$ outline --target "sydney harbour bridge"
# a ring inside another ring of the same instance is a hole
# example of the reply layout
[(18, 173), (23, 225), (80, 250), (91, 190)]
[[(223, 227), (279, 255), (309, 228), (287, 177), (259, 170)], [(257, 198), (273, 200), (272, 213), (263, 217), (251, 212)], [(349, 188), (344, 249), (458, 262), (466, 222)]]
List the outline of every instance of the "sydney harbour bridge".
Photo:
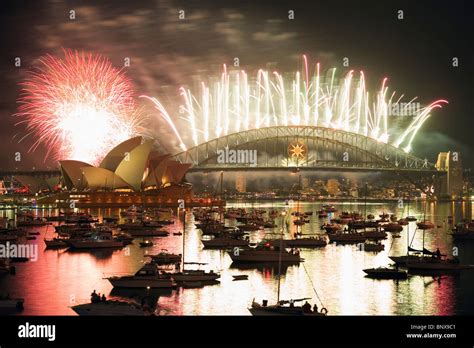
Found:
[[(265, 128), (253, 129), (239, 132), (220, 137), (191, 148), (174, 156), (176, 160), (185, 163), (192, 163), (191, 171), (240, 170), (252, 171), (257, 170), (291, 170), (296, 168), (304, 170), (357, 171), (383, 171), (437, 173), (436, 166), (425, 159), (419, 158), (389, 144), (384, 143), (363, 135), (340, 130), (314, 126), (274, 126)], [(256, 153), (256, 158), (252, 159), (252, 153)]]

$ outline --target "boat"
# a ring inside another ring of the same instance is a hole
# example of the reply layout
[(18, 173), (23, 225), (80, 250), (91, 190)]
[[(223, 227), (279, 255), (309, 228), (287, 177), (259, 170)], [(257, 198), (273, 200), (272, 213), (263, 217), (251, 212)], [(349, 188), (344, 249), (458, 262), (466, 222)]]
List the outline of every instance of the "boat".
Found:
[(360, 233), (339, 232), (337, 233), (328, 234), (329, 240), (330, 242), (343, 243), (361, 243), (365, 242), (368, 238), (362, 234)]
[(248, 275), (234, 275), (232, 276), (234, 281), (241, 280), (246, 280), (248, 279)]
[(201, 281), (184, 281), (180, 283), (180, 286), (183, 288), (200, 288), (204, 286), (204, 283)]
[(387, 233), (379, 230), (380, 231), (367, 231), (361, 232), (359, 233), (367, 239), (376, 240), (384, 239), (387, 238)]
[(328, 234), (335, 233), (342, 230), (343, 228), (340, 224), (330, 223), (329, 223), (321, 226), (321, 229), (324, 229)]
[(145, 240), (147, 241), (139, 242), (140, 247), (149, 247), (154, 245), (152, 241), (151, 241)]
[(69, 239), (65, 241), (70, 248), (77, 249), (86, 249), (109, 248), (120, 248), (124, 246), (123, 241), (118, 240), (114, 239), (111, 233), (93, 233), (92, 235), (84, 238), (76, 239)]
[(395, 269), (393, 268), (383, 267), (379, 267), (377, 268), (365, 269), (363, 270), (366, 274), (367, 277), (377, 279), (407, 279), (408, 277), (408, 272), (404, 270)]
[(408, 225), (409, 221), (405, 218), (406, 219), (399, 219), (398, 222), (399, 225), (404, 226)]
[(15, 274), (16, 270), (14, 266), (10, 266), (11, 259), (2, 259), (4, 258), (0, 259), (0, 275), (7, 274)]
[(294, 303), (310, 299), (311, 298), (304, 298), (302, 299), (297, 299), (286, 301), (279, 301), (274, 305), (268, 305), (266, 300), (263, 300), (262, 304), (257, 303), (253, 300), (250, 308), (247, 308), (253, 316), (327, 316), (327, 309), (323, 307), (319, 312), (315, 306), (315, 310), (311, 310), (311, 304), (308, 309), (305, 305), (301, 306), (295, 306)]
[(47, 248), (61, 248), (68, 247), (68, 245), (65, 240), (66, 239), (60, 238), (53, 238), (51, 239), (44, 239), (44, 243), (45, 242)]
[(385, 248), (385, 247), (382, 243), (378, 242), (374, 243), (375, 242), (365, 242), (363, 246), (364, 246), (364, 251), (375, 252), (383, 251)]
[(391, 223), (390, 223), (383, 225), (382, 226), (385, 231), (392, 232), (400, 232), (403, 230), (403, 226), (398, 223), (393, 222)]
[(405, 219), (410, 222), (415, 221), (417, 221), (417, 218), (414, 216), (410, 215), (405, 218)]
[(453, 259), (442, 258), (440, 257), (433, 256), (431, 257), (425, 257), (415, 260), (407, 261), (406, 266), (410, 272), (414, 270), (417, 271), (458, 271), (466, 269), (474, 269), (474, 265), (469, 265), (461, 264), (457, 258)]
[(466, 223), (460, 223), (455, 226), (452, 230), (452, 231), (451, 235), (455, 241), (470, 240), (474, 240), (474, 222), (470, 222)]
[(23, 311), (24, 307), (24, 299), (22, 298), (12, 298), (11, 299), (9, 295), (5, 296), (0, 296), (0, 313), (3, 314), (7, 314), (12, 313), (19, 312)]
[(133, 275), (125, 276), (113, 276), (106, 279), (115, 287), (120, 288), (143, 288), (141, 289), (150, 288), (174, 288), (176, 285), (172, 278), (165, 272), (158, 269), (157, 265), (152, 262), (147, 263)]
[[(311, 236), (313, 237), (300, 237), (293, 239), (284, 239), (282, 240), (284, 247), (291, 248), (308, 248), (325, 247), (327, 244), (327, 239), (323, 236), (315, 236), (317, 237)], [(279, 246), (280, 242), (280, 239), (274, 239), (270, 241), (272, 246)]]
[(126, 232), (133, 237), (138, 236), (159, 237), (164, 237), (169, 235), (169, 232), (168, 232), (164, 230), (160, 230), (155, 228), (151, 228), (146, 227), (139, 229), (120, 229), (125, 232)]
[(212, 271), (196, 270), (183, 270), (183, 271), (171, 273), (165, 273), (168, 275), (175, 281), (180, 283), (187, 282), (207, 282), (214, 281), (220, 278), (220, 275), (217, 273)]
[(89, 303), (81, 304), (69, 307), (80, 316), (143, 316), (147, 314), (139, 305), (131, 302), (114, 300), (108, 300), (101, 302)]
[(417, 224), (418, 229), (424, 230), (433, 229), (436, 227), (435, 224), (430, 221), (426, 220), (419, 222)]
[(287, 263), (299, 263), (304, 261), (300, 256), (299, 251), (288, 252), (285, 248), (281, 248), (278, 246), (272, 246), (269, 241), (259, 243), (256, 248), (247, 248), (242, 250), (238, 249), (234, 249), (228, 253), (231, 258), (233, 262), (240, 263), (267, 263), (280, 262)]
[(246, 240), (234, 237), (228, 236), (224, 236), (220, 237), (217, 237), (212, 239), (202, 240), (201, 241), (205, 248), (224, 248), (239, 247), (243, 247), (248, 245), (248, 240)]
[(146, 256), (151, 258), (154, 263), (158, 265), (170, 264), (177, 263), (182, 261), (182, 256), (181, 254), (177, 254), (169, 253), (165, 250), (164, 250), (159, 253), (154, 255), (146, 255)]

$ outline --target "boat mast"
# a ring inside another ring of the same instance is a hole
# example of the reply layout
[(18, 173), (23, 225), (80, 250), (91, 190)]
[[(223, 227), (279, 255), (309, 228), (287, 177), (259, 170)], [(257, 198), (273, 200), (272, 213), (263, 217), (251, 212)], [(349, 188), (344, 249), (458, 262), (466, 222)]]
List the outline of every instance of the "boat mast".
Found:
[(282, 257), (283, 239), (284, 235), (283, 233), (284, 229), (283, 222), (286, 213), (284, 210), (281, 214), (282, 226), (280, 230), (280, 239), (279, 254), (278, 273), (278, 283), (277, 302), (277, 306), (280, 302), (280, 296), (281, 276)]

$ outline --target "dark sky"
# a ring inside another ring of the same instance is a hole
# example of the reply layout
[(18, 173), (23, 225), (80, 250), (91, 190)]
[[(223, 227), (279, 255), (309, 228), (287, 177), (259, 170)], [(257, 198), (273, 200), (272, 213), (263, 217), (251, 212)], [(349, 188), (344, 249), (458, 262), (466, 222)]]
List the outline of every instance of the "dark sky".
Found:
[[(45, 158), (44, 150), (27, 153), (33, 138), (19, 144), (14, 135), (25, 131), (14, 125), (13, 113), (17, 111), (18, 84), (39, 57), (47, 53), (60, 55), (63, 48), (86, 50), (106, 55), (116, 66), (122, 66), (124, 57), (130, 57), (132, 63), (126, 74), (134, 81), (136, 93), (151, 95), (168, 102), (178, 95), (177, 87), (190, 84), (197, 75), (219, 74), (222, 63), (231, 64), (233, 57), (239, 57), (241, 68), (250, 72), (264, 66), (284, 72), (292, 72), (301, 67), (301, 54), (307, 54), (312, 62), (319, 61), (324, 68), (337, 67), (344, 70), (365, 70), (369, 87), (376, 88), (384, 76), (389, 76), (389, 87), (410, 99), (416, 95), (423, 104), (444, 97), (450, 104), (434, 112), (419, 133), (413, 145), (413, 154), (435, 161), (438, 151), (461, 150), (465, 167), (473, 167), (474, 129), (472, 125), (473, 71), (473, 11), (469, 1), (211, 1), (39, 1), (5, 1), (1, 3), (0, 110), (0, 169), (56, 167), (54, 161)], [(176, 145), (169, 142), (165, 127), (156, 122), (149, 127), (155, 132), (158, 142), (168, 150)], [(21, 163), (13, 162), (16, 150), (24, 155)], [(186, 21), (178, 21), (177, 14), (180, 9), (185, 10)], [(14, 57), (22, 57), (22, 68), (14, 67)], [(350, 69), (342, 67), (342, 57), (350, 58)], [(288, 10), (295, 10), (295, 20), (288, 21)], [(76, 20), (69, 20), (69, 10), (76, 10)], [(459, 67), (452, 67), (452, 57), (459, 57)], [(397, 10), (404, 10), (404, 20), (397, 19)]]

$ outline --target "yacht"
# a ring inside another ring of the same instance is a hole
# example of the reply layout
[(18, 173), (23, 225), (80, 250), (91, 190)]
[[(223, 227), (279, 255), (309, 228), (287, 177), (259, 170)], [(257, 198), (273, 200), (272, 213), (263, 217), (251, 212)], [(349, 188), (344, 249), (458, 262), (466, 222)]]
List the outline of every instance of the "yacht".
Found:
[(112, 300), (108, 300), (102, 302), (90, 303), (75, 305), (70, 308), (80, 316), (143, 316), (147, 313), (136, 304), (131, 302)]
[(205, 240), (205, 239), (201, 240), (201, 241), (205, 248), (219, 248), (240, 247), (244, 247), (248, 245), (248, 240), (246, 240), (230, 236), (223, 236), (221, 237), (217, 237), (210, 239)]
[(177, 263), (182, 261), (182, 256), (181, 254), (177, 254), (169, 253), (165, 250), (164, 250), (159, 253), (154, 255), (144, 255), (151, 258), (153, 262), (159, 265), (170, 264)]
[(253, 316), (326, 316), (327, 312), (326, 308), (322, 307), (320, 311), (316, 310), (312, 310), (310, 305), (306, 310), (305, 305), (301, 306), (295, 306), (293, 303), (309, 299), (307, 298), (303, 299), (299, 299), (287, 301), (280, 301), (274, 305), (268, 305), (266, 299), (260, 304), (254, 301), (252, 301), (251, 307), (248, 309)]
[(367, 277), (377, 279), (407, 279), (408, 275), (407, 271), (392, 268), (384, 267), (380, 267), (378, 268), (364, 269), (363, 271), (366, 273)]
[(298, 263), (303, 261), (298, 251), (289, 252), (285, 249), (280, 250), (279, 246), (272, 246), (270, 242), (259, 243), (256, 248), (248, 248), (241, 250), (239, 249), (230, 251), (229, 254), (233, 262), (250, 263), (255, 263), (262, 262), (260, 263), (273, 262)]
[(164, 273), (169, 276), (175, 281), (180, 283), (183, 282), (207, 282), (214, 281), (220, 278), (219, 274), (213, 271), (195, 270), (183, 270), (183, 271), (172, 273)]
[[(321, 236), (312, 236), (310, 237), (300, 237), (293, 239), (283, 239), (282, 242), (284, 247), (291, 248), (309, 248), (324, 247), (327, 245), (327, 241), (325, 237)], [(279, 246), (281, 239), (274, 239), (270, 241), (272, 246)]]
[(124, 241), (117, 240), (113, 237), (111, 233), (94, 233), (89, 236), (84, 238), (74, 239), (69, 239), (65, 242), (72, 248), (77, 249), (85, 249), (108, 248), (120, 248), (124, 246)]

